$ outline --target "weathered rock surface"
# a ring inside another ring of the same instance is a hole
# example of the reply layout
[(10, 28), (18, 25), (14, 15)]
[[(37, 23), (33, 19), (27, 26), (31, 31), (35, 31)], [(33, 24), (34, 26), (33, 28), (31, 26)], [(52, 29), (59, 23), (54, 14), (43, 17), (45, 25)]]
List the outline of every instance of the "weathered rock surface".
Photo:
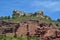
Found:
[[(14, 34), (15, 32), (18, 37), (22, 35), (24, 36), (28, 36), (31, 37), (36, 36), (40, 38), (42, 40), (60, 40), (60, 25), (58, 24), (45, 22), (40, 20), (25, 20), (25, 21), (17, 23), (10, 22), (4, 21), (0, 21), (0, 35), (2, 35), (6, 34), (6, 36), (14, 36)], [(1, 32), (1, 30), (2, 30), (2, 31)]]

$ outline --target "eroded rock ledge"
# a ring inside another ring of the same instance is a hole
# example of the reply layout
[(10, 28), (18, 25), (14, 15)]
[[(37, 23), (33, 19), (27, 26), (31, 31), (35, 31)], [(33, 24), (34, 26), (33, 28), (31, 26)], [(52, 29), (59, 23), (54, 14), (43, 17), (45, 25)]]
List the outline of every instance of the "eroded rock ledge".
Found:
[(14, 36), (15, 32), (17, 36), (17, 37), (22, 36), (20, 35), (32, 37), (35, 36), (39, 37), (41, 40), (60, 40), (60, 24), (51, 23), (40, 20), (36, 20), (28, 19), (30, 20), (25, 20), (21, 22), (17, 23), (15, 22), (1, 21), (0, 22), (0, 35), (13, 36)]

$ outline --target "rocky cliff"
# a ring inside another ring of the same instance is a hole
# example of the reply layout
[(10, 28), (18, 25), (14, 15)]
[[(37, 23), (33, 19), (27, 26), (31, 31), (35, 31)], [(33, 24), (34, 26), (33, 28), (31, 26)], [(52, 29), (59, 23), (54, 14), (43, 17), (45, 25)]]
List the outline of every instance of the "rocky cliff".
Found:
[(60, 24), (58, 24), (50, 22), (46, 22), (41, 20), (29, 19), (27, 20), (25, 20), (21, 22), (17, 22), (19, 23), (15, 22), (4, 21), (0, 21), (0, 35), (13, 36), (15, 35), (16, 32), (17, 37), (22, 36), (26, 36), (31, 37), (35, 36), (42, 40), (60, 40)]

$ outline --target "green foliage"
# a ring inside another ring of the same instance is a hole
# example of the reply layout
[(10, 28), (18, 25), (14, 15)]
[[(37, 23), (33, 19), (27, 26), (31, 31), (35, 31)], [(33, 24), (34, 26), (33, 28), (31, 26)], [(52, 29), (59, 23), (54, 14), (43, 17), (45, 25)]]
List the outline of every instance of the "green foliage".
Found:
[(9, 15), (7, 19), (10, 19), (11, 17)]
[(22, 36), (17, 38), (20, 40), (27, 40), (27, 37), (26, 36)]
[(1, 20), (5, 20), (10, 19), (10, 16), (3, 16), (5, 17), (1, 16), (0, 19)]
[(60, 19), (57, 19), (58, 22), (60, 22)]
[(17, 35), (15, 31), (14, 36), (16, 39), (17, 37)]
[(23, 17), (27, 15), (25, 14), (24, 14)]
[(34, 37), (30, 38), (30, 40), (39, 40), (39, 38), (37, 37)]
[(10, 16), (5, 16), (4, 19), (10, 19)]
[(12, 16), (12, 19), (16, 19), (16, 16)]
[[(0, 40), (28, 40), (26, 36), (22, 36), (18, 37), (14, 38), (16, 37), (4, 36), (0, 36)], [(29, 37), (29, 40), (39, 40), (39, 38), (35, 37)]]
[(0, 20), (3, 20), (5, 18), (2, 16), (1, 15)]
[(50, 17), (46, 15), (45, 17), (44, 15), (45, 19), (51, 20), (51, 18)]
[(12, 19), (16, 19), (18, 17), (16, 16), (15, 15), (15, 11), (12, 15)]

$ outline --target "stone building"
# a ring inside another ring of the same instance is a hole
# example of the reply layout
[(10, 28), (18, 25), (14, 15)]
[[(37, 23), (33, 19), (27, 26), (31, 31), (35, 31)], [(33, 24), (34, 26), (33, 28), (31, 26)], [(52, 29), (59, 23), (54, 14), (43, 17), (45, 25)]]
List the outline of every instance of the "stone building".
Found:
[(24, 11), (14, 10), (13, 12), (13, 16), (19, 17), (24, 15), (29, 16), (31, 15), (39, 17), (39, 16), (43, 17), (44, 15), (43, 11), (38, 11), (33, 14), (34, 13), (25, 13)]
[(13, 16), (19, 17), (24, 15), (25, 14), (24, 11), (14, 10), (13, 12)]
[(41, 17), (45, 16), (44, 15), (43, 11), (38, 11), (33, 14), (38, 17), (40, 16)]

